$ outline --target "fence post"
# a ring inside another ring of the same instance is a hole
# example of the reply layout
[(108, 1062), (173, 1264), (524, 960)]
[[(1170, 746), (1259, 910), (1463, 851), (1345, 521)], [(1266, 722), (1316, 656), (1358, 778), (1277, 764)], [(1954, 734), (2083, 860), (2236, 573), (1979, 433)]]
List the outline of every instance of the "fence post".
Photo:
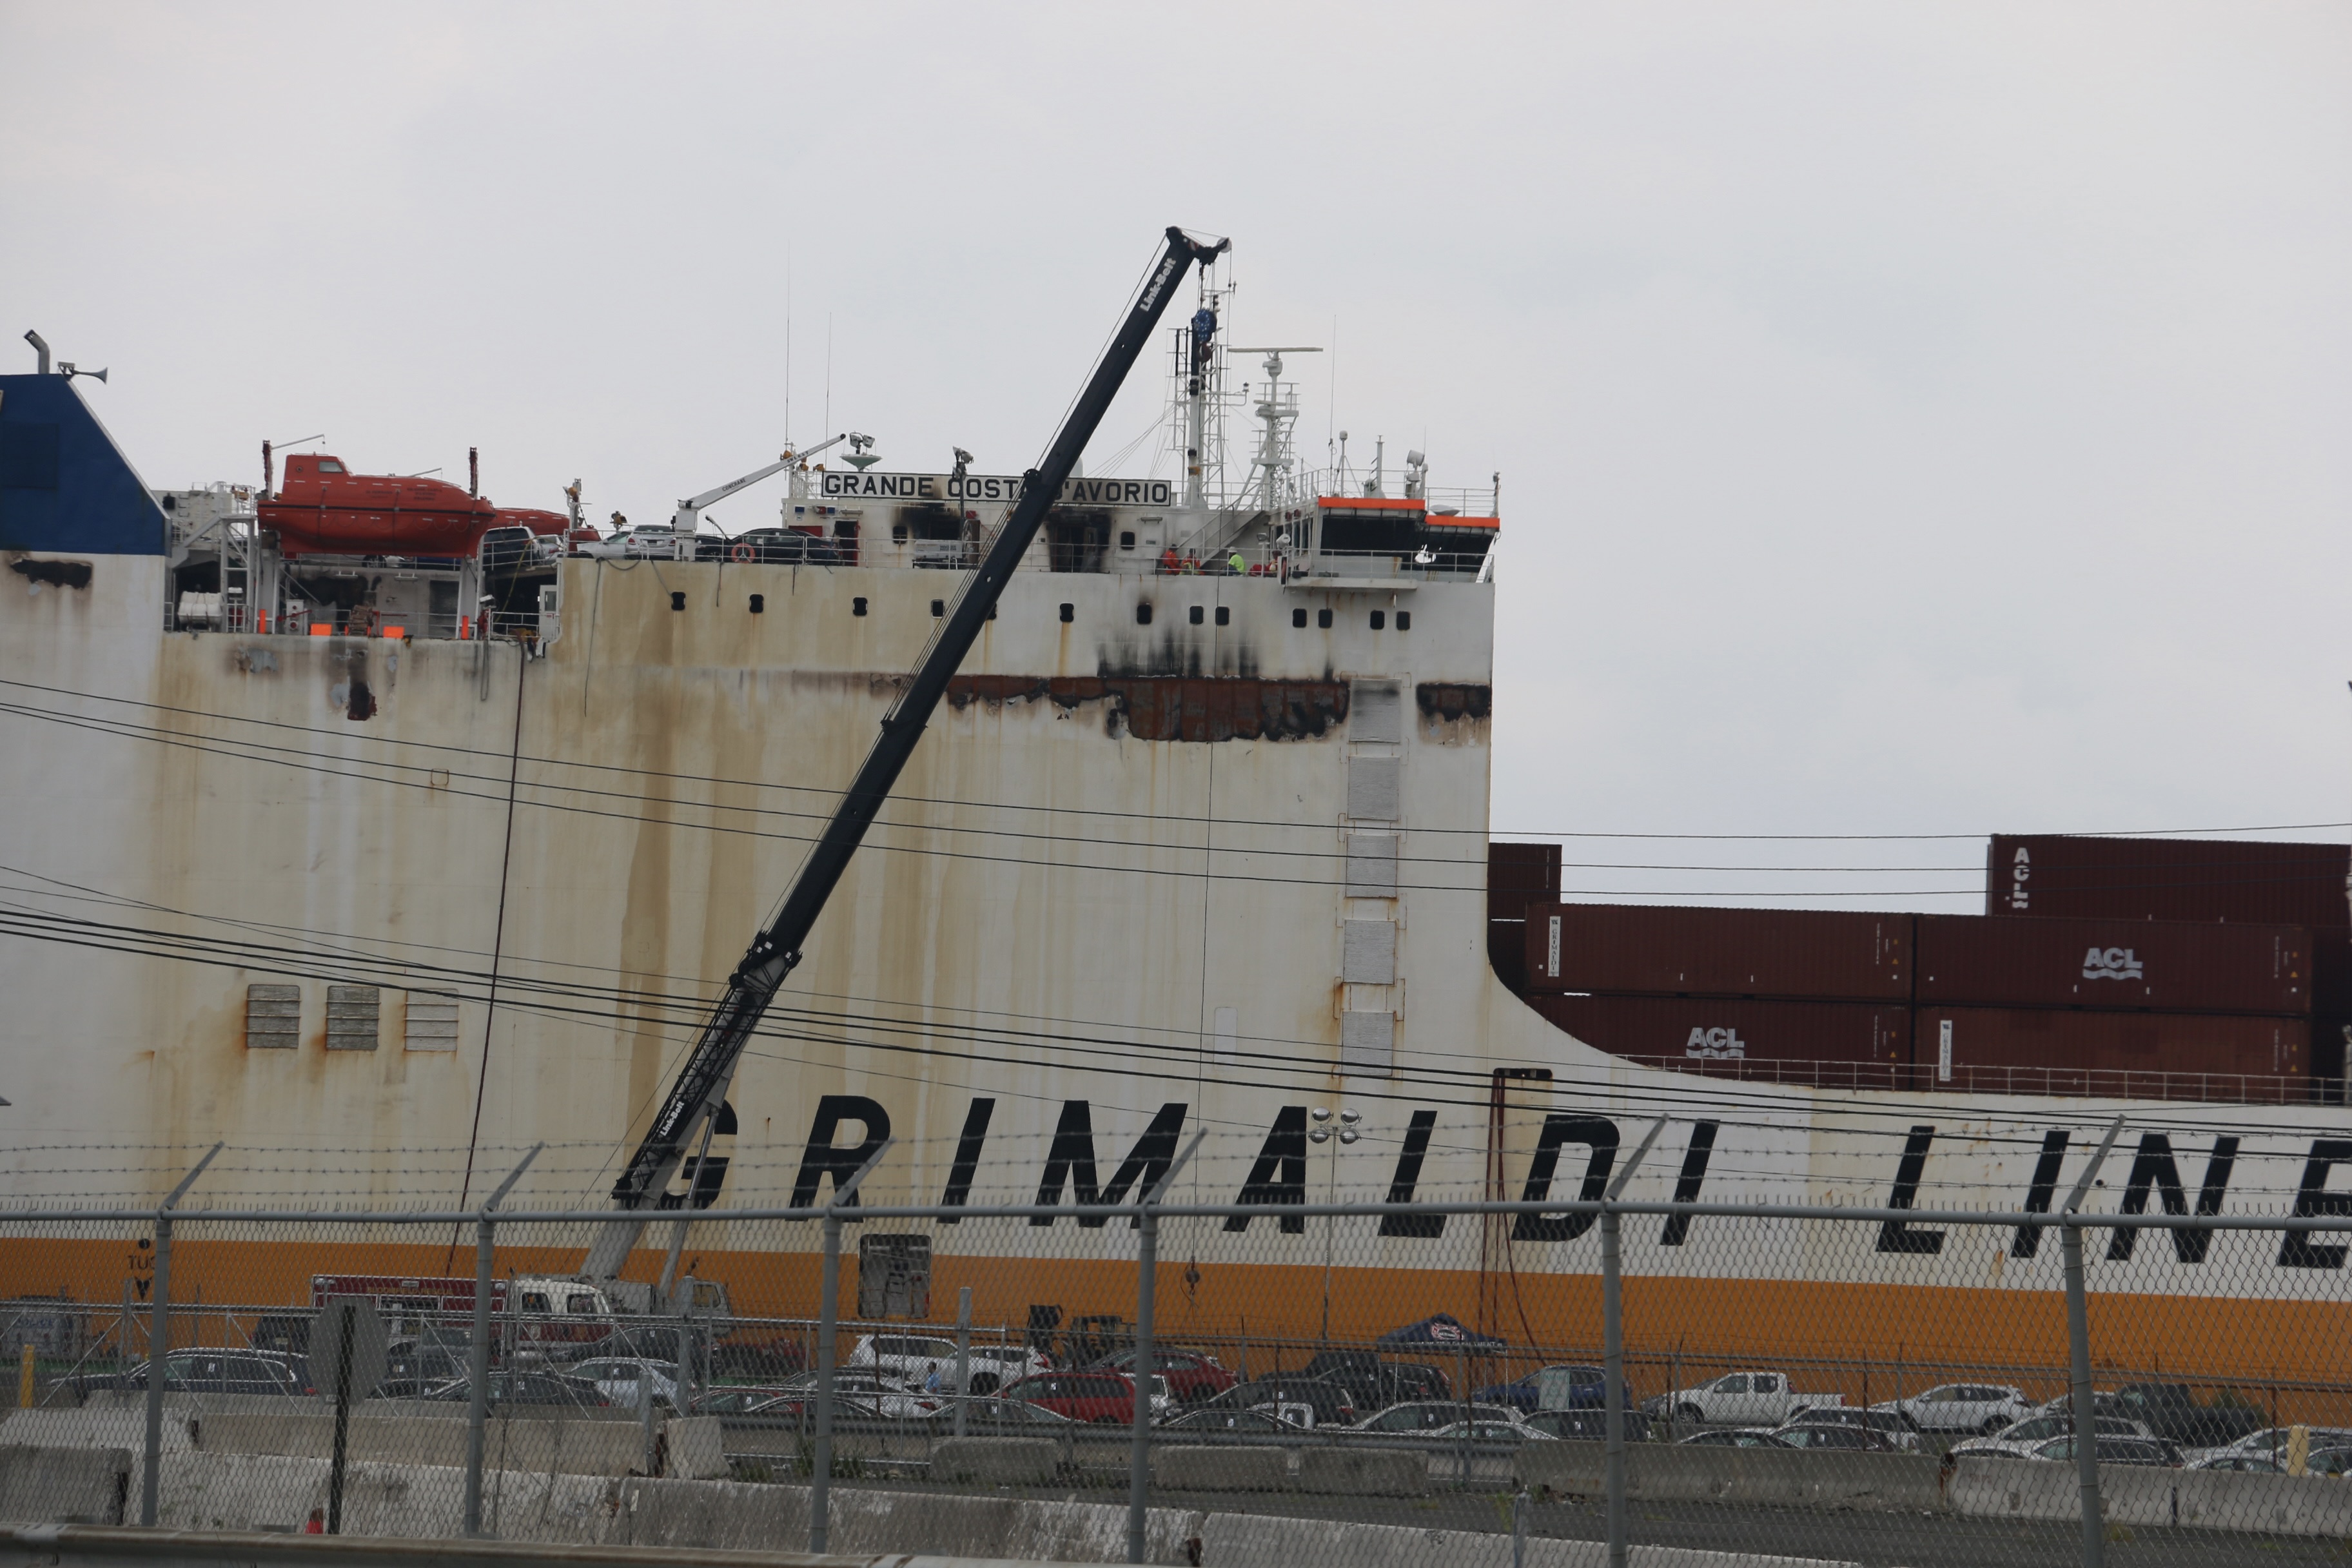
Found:
[(1608, 1568), (1626, 1568), (1629, 1556), (1622, 1331), (1621, 1217), (1613, 1206), (1665, 1127), (1665, 1117), (1655, 1121), (1606, 1190), (1600, 1216), (1602, 1286), (1605, 1475)]
[(841, 1224), (838, 1215), (829, 1208), (822, 1222), (823, 1249), (820, 1305), (817, 1339), (816, 1419), (814, 1444), (809, 1549), (812, 1554), (824, 1554), (829, 1547), (829, 1487), (832, 1456)]
[(153, 1527), (158, 1523), (160, 1453), (163, 1411), (164, 1353), (168, 1347), (169, 1285), (172, 1235), (172, 1223), (168, 1209), (159, 1209), (154, 1225), (154, 1255), (151, 1295), (151, 1321), (148, 1336), (143, 1445), (143, 1468), (140, 1521), (142, 1527)]
[(816, 1429), (814, 1443), (809, 1542), (810, 1553), (825, 1553), (829, 1538), (829, 1486), (832, 1463), (842, 1208), (854, 1203), (856, 1190), (895, 1144), (896, 1139), (887, 1137), (861, 1167), (844, 1183), (837, 1178), (834, 1197), (824, 1212), (820, 1310), (817, 1342)]
[(478, 1214), (475, 1294), (469, 1351), (467, 1431), (463, 1534), (469, 1539), (482, 1536), (483, 1475), (488, 1387), (491, 1296), (494, 1273), (494, 1224), (490, 1215), (545, 1145), (535, 1144), (482, 1205)]
[(1139, 1217), (1139, 1235), (1135, 1347), (1135, 1384), (1131, 1427), (1130, 1488), (1126, 1562), (1132, 1563), (1145, 1563), (1150, 1455), (1150, 1436), (1159, 1219), (1156, 1212), (1147, 1205)]
[(2082, 1228), (2074, 1218), (2095, 1175), (2123, 1130), (2123, 1118), (2116, 1118), (2073, 1189), (2062, 1213), (2060, 1237), (2069, 1333), (2072, 1426), (2080, 1497), (2083, 1568), (2104, 1568), (2104, 1521), (2096, 1456), (2097, 1432), (2090, 1360)]
[(164, 1371), (169, 1347), (169, 1279), (172, 1241), (172, 1210), (225, 1145), (217, 1142), (166, 1196), (157, 1210), (146, 1388), (141, 1520), (142, 1527), (153, 1527), (158, 1521), (160, 1489), (160, 1460)]
[(1127, 1561), (1133, 1564), (1146, 1562), (1152, 1381), (1156, 1358), (1154, 1342), (1159, 1215), (1156, 1206), (1207, 1133), (1200, 1129), (1155, 1181), (1149, 1182), (1138, 1196), (1139, 1259), (1129, 1521)]
[(2082, 1563), (2084, 1568), (2103, 1568), (2104, 1527), (2096, 1456), (2095, 1403), (2092, 1388), (2081, 1227), (2070, 1219), (2062, 1225), (2060, 1237), (2063, 1267), (2070, 1347), (2073, 1426), (2082, 1521)]
[(971, 1322), (972, 1295), (971, 1287), (966, 1286), (960, 1289), (957, 1326), (954, 1389), (957, 1395), (953, 1417), (953, 1435), (960, 1439), (966, 1435), (967, 1409), (970, 1396), (969, 1355)]

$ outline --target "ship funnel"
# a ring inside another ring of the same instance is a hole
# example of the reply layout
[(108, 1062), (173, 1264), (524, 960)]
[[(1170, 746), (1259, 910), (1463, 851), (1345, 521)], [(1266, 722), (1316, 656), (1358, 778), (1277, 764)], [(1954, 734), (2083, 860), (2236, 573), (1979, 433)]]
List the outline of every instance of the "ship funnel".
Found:
[(45, 375), (50, 374), (50, 354), (48, 346), (44, 339), (35, 331), (28, 330), (24, 335), (26, 341), (35, 348), (37, 357), (37, 374)]

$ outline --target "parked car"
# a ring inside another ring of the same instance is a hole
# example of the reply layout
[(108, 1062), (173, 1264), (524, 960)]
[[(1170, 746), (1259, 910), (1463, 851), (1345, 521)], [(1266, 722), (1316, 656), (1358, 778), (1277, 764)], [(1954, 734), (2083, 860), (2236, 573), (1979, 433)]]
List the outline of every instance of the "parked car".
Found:
[(536, 537), (530, 529), (517, 524), (490, 528), (482, 536), (478, 546), (478, 557), (484, 571), (494, 573), (512, 572), (532, 562), (535, 556), (534, 541)]
[(746, 1414), (782, 1398), (802, 1397), (791, 1391), (774, 1385), (724, 1385), (706, 1389), (692, 1401), (692, 1413), (698, 1415), (727, 1415)]
[(1373, 1352), (1361, 1351), (1321, 1352), (1309, 1360), (1301, 1375), (1308, 1379), (1319, 1379), (1346, 1387), (1358, 1409), (1374, 1410), (1400, 1402), (1414, 1400), (1442, 1400), (1452, 1396), (1451, 1381), (1441, 1369), (1421, 1363), (1385, 1360)]
[[(1538, 1410), (1522, 1417), (1525, 1425), (1556, 1438), (1605, 1442), (1607, 1434), (1607, 1415), (1603, 1409), (1571, 1409), (1568, 1410)], [(1627, 1442), (1646, 1442), (1652, 1440), (1653, 1429), (1650, 1418), (1638, 1409), (1627, 1408), (1622, 1415), (1624, 1436)]]
[(1704, 1431), (1680, 1440), (1678, 1446), (1687, 1446), (1790, 1449), (1792, 1446), (1769, 1430), (1758, 1428), (1735, 1428)]
[(566, 1368), (570, 1374), (592, 1383), (611, 1403), (634, 1408), (640, 1405), (640, 1382), (648, 1383), (651, 1400), (675, 1408), (678, 1403), (677, 1369), (674, 1363), (606, 1356), (589, 1359)]
[(1391, 1405), (1356, 1423), (1352, 1430), (1370, 1433), (1409, 1434), (1430, 1431), (1466, 1420), (1516, 1420), (1517, 1414), (1507, 1405), (1433, 1401), (1416, 1401)]
[[(193, 1349), (170, 1352), (164, 1362), (163, 1388), (167, 1393), (308, 1395), (318, 1392), (311, 1380), (307, 1358), (280, 1352)], [(142, 1362), (119, 1373), (81, 1374), (71, 1380), (78, 1397), (102, 1391), (144, 1391), (150, 1364)]]
[[(1203, 1402), (1236, 1385), (1238, 1377), (1208, 1354), (1182, 1349), (1155, 1350), (1152, 1358), (1154, 1372), (1166, 1378), (1171, 1392), (1179, 1404), (1189, 1405)], [(1131, 1349), (1100, 1359), (1088, 1369), (1132, 1373), (1137, 1363), (1137, 1353)]]
[(1024, 1377), (1005, 1385), (1000, 1392), (1004, 1399), (1025, 1401), (1076, 1421), (1102, 1424), (1133, 1424), (1136, 1385), (1132, 1377), (1119, 1373), (1088, 1372), (1085, 1373), (1046, 1373)]
[(1299, 1428), (1310, 1429), (1330, 1426), (1350, 1426), (1358, 1418), (1354, 1394), (1340, 1383), (1300, 1375), (1277, 1375), (1241, 1384), (1213, 1399), (1205, 1408), (1259, 1409)]
[(975, 1396), (948, 1400), (929, 1417), (934, 1433), (952, 1434), (958, 1407), (961, 1405), (966, 1433), (1013, 1433), (1024, 1436), (1052, 1436), (1057, 1430), (1079, 1425), (1070, 1417), (1039, 1404), (1003, 1396)]
[(831, 542), (790, 528), (768, 527), (749, 530), (730, 540), (697, 539), (698, 558), (772, 563), (828, 565), (839, 563), (843, 554)]
[[(2305, 1474), (2342, 1479), (2352, 1475), (2352, 1447), (2337, 1447), (2315, 1451), (2309, 1455), (2305, 1467)], [(2282, 1462), (2282, 1469), (2288, 1468)]]
[(2145, 1424), (2158, 1436), (2182, 1446), (2212, 1447), (2228, 1444), (2264, 1426), (2264, 1416), (2259, 1410), (2241, 1405), (2199, 1405), (2185, 1384), (2132, 1384), (2116, 1390), (2116, 1398), (2126, 1413)]
[(1443, 1442), (1516, 1445), (1530, 1441), (1551, 1441), (1549, 1435), (1512, 1418), (1487, 1418), (1456, 1422), (1429, 1432), (1426, 1436), (1433, 1442)]
[(923, 1387), (931, 1373), (945, 1365), (951, 1376), (957, 1350), (953, 1340), (931, 1336), (881, 1334), (861, 1336), (842, 1366), (872, 1368), (916, 1387)]
[(1975, 1433), (1989, 1436), (2038, 1412), (2017, 1387), (1957, 1383), (1933, 1387), (1916, 1395), (1874, 1405), (1872, 1409), (1895, 1411), (1907, 1417), (1919, 1431)]
[(579, 555), (606, 559), (691, 559), (694, 547), (693, 537), (680, 534), (664, 523), (627, 526), (598, 540), (579, 542), (576, 548)]
[[(1601, 1367), (1562, 1363), (1545, 1367), (1510, 1383), (1491, 1384), (1475, 1391), (1473, 1400), (1507, 1405), (1525, 1413), (1545, 1408), (1570, 1409), (1599, 1409), (1606, 1405), (1606, 1380)], [(1622, 1384), (1623, 1406), (1630, 1410), (1638, 1407), (1630, 1383)]]
[(1894, 1453), (1901, 1451), (1897, 1443), (1886, 1433), (1867, 1426), (1818, 1423), (1808, 1420), (1793, 1423), (1775, 1430), (1771, 1436), (1791, 1447), (1811, 1451), (1838, 1451)]
[[(2251, 1433), (2231, 1444), (2209, 1451), (2203, 1458), (2217, 1458), (2226, 1455), (2245, 1455), (2282, 1459), (2291, 1441), (2292, 1427), (2272, 1426)], [(2314, 1451), (2352, 1446), (2352, 1430), (2312, 1426), (2308, 1431), (2308, 1447)]]
[[(488, 1386), (488, 1402), (494, 1405), (545, 1405), (597, 1408), (609, 1406), (612, 1403), (592, 1381), (552, 1373), (497, 1372), (490, 1374)], [(425, 1392), (421, 1397), (436, 1401), (465, 1402), (470, 1399), (470, 1379), (459, 1378)]]
[[(2021, 1457), (2038, 1445), (2053, 1437), (2073, 1432), (2072, 1415), (2038, 1415), (2003, 1429), (1997, 1436), (1973, 1438), (1956, 1444), (1949, 1451), (1953, 1456)], [(2095, 1416), (2095, 1431), (2100, 1437), (2149, 1438), (2156, 1436), (2142, 1424), (2123, 1416)]]
[(971, 1394), (982, 1395), (999, 1391), (1004, 1384), (1022, 1377), (1053, 1370), (1052, 1359), (1042, 1352), (1019, 1344), (992, 1342), (971, 1345), (967, 1368)]
[[(2162, 1438), (2133, 1438), (2100, 1436), (2096, 1438), (2095, 1457), (2098, 1463), (2181, 1468), (2185, 1462), (2178, 1447)], [(2030, 1450), (2030, 1458), (2041, 1460), (2071, 1462), (2074, 1458), (2074, 1436), (2070, 1434), (2047, 1440)]]
[(2212, 1470), (2245, 1473), (2284, 1474), (2284, 1466), (2281, 1461), (2264, 1455), (2216, 1451), (2190, 1460), (2186, 1468), (2194, 1470)]
[(1841, 1405), (1842, 1395), (1832, 1394), (1806, 1394), (1793, 1390), (1786, 1374), (1775, 1372), (1745, 1372), (1729, 1373), (1702, 1384), (1657, 1396), (1660, 1415), (1669, 1415), (1679, 1422), (1723, 1425), (1783, 1424), (1814, 1407)]
[(1264, 1411), (1221, 1407), (1194, 1409), (1163, 1424), (1165, 1429), (1173, 1431), (1259, 1435), (1296, 1434), (1299, 1428)]
[(1847, 1426), (1874, 1432), (1886, 1438), (1895, 1449), (1907, 1452), (1918, 1450), (1920, 1444), (1919, 1435), (1906, 1415), (1893, 1411), (1837, 1407), (1809, 1410), (1800, 1419), (1800, 1424), (1817, 1426)]
[[(940, 1406), (942, 1396), (917, 1391), (898, 1379), (871, 1368), (843, 1368), (835, 1373), (835, 1398), (851, 1398), (871, 1405), (882, 1415), (901, 1419), (927, 1416)], [(815, 1372), (807, 1372), (786, 1380), (784, 1386), (789, 1398), (814, 1403), (818, 1380)]]

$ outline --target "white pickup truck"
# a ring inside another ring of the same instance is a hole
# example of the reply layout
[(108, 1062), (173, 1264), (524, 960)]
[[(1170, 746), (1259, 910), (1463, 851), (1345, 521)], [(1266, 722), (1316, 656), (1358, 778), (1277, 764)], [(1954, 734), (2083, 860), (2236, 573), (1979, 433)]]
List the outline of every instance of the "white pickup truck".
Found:
[(1742, 1372), (1729, 1373), (1695, 1387), (1674, 1391), (1662, 1398), (1663, 1414), (1678, 1423), (1748, 1426), (1778, 1426), (1797, 1418), (1808, 1410), (1841, 1405), (1843, 1396), (1835, 1394), (1808, 1394), (1792, 1391), (1786, 1374), (1775, 1372)]

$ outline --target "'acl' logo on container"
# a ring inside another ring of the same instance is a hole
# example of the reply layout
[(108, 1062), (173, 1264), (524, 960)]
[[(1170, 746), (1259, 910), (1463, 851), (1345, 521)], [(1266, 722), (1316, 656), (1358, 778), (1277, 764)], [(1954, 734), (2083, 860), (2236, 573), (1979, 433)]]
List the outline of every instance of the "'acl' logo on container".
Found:
[(1735, 1029), (1719, 1027), (1715, 1028), (1693, 1027), (1685, 1049), (1686, 1057), (1703, 1058), (1744, 1058), (1744, 1044), (1738, 1037)]
[(2092, 947), (2086, 951), (2082, 974), (2085, 980), (2105, 979), (2137, 981), (2143, 978), (2143, 965), (2132, 949), (2116, 947), (2103, 948)]

